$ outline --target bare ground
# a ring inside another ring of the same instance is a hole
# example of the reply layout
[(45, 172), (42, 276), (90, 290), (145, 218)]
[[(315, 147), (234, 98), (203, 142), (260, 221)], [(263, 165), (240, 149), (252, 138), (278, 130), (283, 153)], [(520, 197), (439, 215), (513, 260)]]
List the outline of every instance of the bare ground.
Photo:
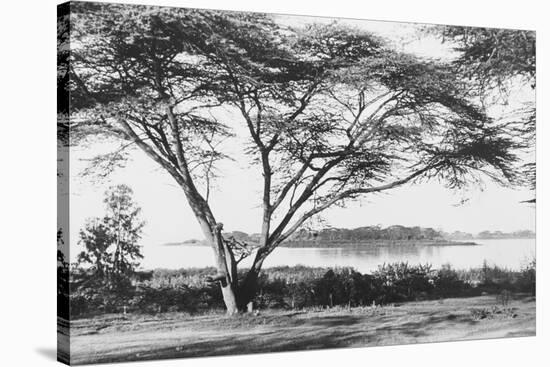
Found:
[(393, 306), (350, 308), (340, 308), (299, 311), (264, 311), (256, 315), (244, 315), (229, 317), (219, 313), (199, 316), (192, 316), (180, 313), (162, 314), (155, 316), (131, 315), (113, 315), (75, 321), (71, 322), (71, 363), (78, 364), (221, 355), (319, 349), (324, 348), (359, 347), (449, 341), (508, 337), (535, 336), (535, 297), (515, 297), (505, 307), (497, 302), (494, 296), (481, 297), (445, 299), (437, 301), (411, 302)]

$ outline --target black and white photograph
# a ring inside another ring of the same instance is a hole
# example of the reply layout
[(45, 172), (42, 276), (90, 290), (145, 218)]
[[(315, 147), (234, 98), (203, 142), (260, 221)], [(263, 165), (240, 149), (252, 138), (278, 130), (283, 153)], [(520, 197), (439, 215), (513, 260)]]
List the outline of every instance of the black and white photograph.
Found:
[(358, 348), (470, 340), (533, 337), (537, 335), (536, 164), (536, 34), (535, 30), (369, 20), (367, 12), (356, 19), (147, 5), (76, 1), (57, 5), (57, 359), (72, 365), (345, 348)]

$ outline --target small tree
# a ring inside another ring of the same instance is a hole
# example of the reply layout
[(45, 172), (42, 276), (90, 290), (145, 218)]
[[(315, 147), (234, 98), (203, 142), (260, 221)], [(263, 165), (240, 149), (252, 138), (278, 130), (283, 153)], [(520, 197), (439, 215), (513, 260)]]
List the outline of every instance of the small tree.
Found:
[(110, 247), (108, 229), (101, 220), (100, 218), (92, 218), (87, 220), (84, 228), (79, 231), (79, 244), (85, 248), (77, 257), (78, 263), (90, 264), (95, 276), (99, 279), (104, 279), (106, 276), (108, 267), (110, 266), (110, 255), (107, 249)]
[(140, 251), (140, 247), (137, 243), (141, 237), (142, 229), (145, 224), (139, 217), (141, 210), (134, 202), (132, 198), (133, 191), (127, 185), (119, 185), (109, 189), (106, 193), (104, 201), (107, 207), (107, 213), (104, 219), (105, 224), (109, 229), (111, 238), (114, 243), (114, 253), (112, 263), (112, 274), (116, 277), (120, 277), (133, 272), (143, 257)]
[(106, 192), (104, 201), (107, 208), (107, 214), (102, 218), (92, 218), (86, 223), (85, 228), (80, 231), (80, 244), (86, 248), (78, 256), (78, 262), (91, 264), (94, 269), (94, 274), (99, 280), (106, 281), (114, 285), (118, 285), (124, 282), (130, 274), (134, 272), (139, 263), (139, 259), (143, 258), (138, 244), (144, 223), (139, 217), (141, 209), (132, 201), (132, 191), (127, 185), (120, 185), (109, 188)]

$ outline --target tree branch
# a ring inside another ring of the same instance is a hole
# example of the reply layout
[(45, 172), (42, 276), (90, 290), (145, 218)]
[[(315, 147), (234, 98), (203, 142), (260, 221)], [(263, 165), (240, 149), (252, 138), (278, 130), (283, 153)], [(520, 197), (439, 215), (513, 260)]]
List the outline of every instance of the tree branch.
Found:
[(432, 169), (437, 167), (439, 165), (429, 165), (403, 178), (384, 185), (368, 188), (360, 188), (347, 190), (336, 195), (331, 199), (319, 206), (314, 208), (307, 212), (284, 233), (277, 238), (274, 238), (271, 243), (269, 251), (270, 252), (299, 228), (303, 223), (316, 214), (317, 214), (333, 205), (337, 202), (344, 199), (352, 197), (356, 195), (383, 191), (391, 189), (404, 184)]
[(287, 194), (294, 184), (300, 179), (307, 169), (312, 160), (311, 155), (302, 165), (302, 167), (296, 173), (287, 183), (283, 188), (278, 196), (272, 206), (272, 210), (275, 211), (279, 205), (283, 202)]

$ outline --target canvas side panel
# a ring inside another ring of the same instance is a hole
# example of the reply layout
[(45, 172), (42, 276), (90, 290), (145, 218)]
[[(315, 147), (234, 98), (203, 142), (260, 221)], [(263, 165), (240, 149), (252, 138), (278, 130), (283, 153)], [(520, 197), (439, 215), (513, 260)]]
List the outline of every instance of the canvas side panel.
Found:
[(70, 319), (69, 296), (69, 264), (70, 260), (69, 227), (69, 145), (69, 99), (68, 84), (69, 76), (68, 72), (70, 49), (70, 3), (64, 3), (57, 6), (57, 360), (70, 365)]

